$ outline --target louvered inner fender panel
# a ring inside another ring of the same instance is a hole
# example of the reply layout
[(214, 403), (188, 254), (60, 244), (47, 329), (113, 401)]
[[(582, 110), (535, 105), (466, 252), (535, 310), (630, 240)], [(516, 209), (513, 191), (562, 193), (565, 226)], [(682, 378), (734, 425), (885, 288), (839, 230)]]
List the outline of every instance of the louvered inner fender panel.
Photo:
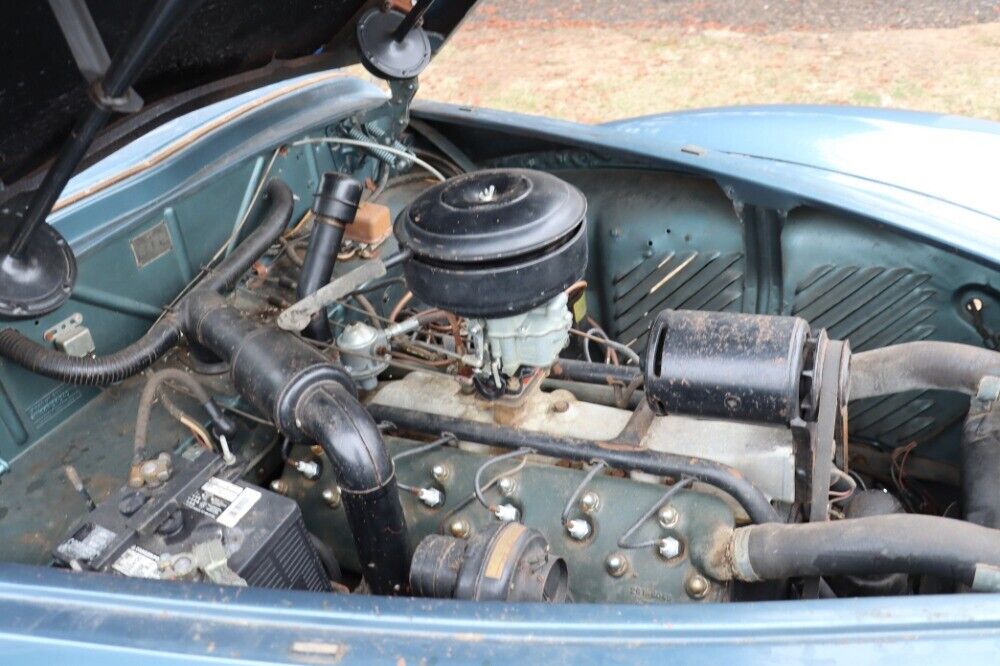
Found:
[[(984, 342), (973, 326), (965, 304), (979, 297), (988, 311), (1000, 307), (986, 267), (907, 237), (875, 222), (801, 206), (784, 216), (768, 210), (776, 222), (765, 230), (742, 221), (736, 204), (714, 181), (665, 172), (609, 169), (559, 169), (554, 172), (583, 191), (588, 199), (591, 253), (587, 277), (592, 296), (587, 308), (619, 340), (641, 350), (646, 345), (649, 329), (657, 313), (667, 308), (791, 315), (805, 319), (815, 328), (827, 328), (831, 337), (849, 339), (855, 352), (913, 340), (946, 340), (981, 346)], [(857, 439), (895, 446), (913, 441), (927, 441), (926, 454), (944, 456), (954, 453), (967, 398), (934, 391), (906, 393), (852, 403), (850, 430)], [(757, 286), (769, 276), (759, 275), (764, 253), (778, 254), (776, 283), (768, 300), (756, 297)]]

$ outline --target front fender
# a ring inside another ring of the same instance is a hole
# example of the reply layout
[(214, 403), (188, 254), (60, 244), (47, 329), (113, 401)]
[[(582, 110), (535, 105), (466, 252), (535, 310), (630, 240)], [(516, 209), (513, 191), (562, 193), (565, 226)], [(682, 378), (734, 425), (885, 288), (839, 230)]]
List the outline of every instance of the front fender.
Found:
[(1000, 196), (996, 188), (1000, 164), (1000, 123), (940, 114), (874, 108), (800, 105), (796, 106), (745, 106), (677, 112), (614, 122), (605, 126), (630, 135), (639, 135), (651, 142), (685, 143), (723, 152), (788, 163), (835, 172), (927, 195), (1000, 219)]

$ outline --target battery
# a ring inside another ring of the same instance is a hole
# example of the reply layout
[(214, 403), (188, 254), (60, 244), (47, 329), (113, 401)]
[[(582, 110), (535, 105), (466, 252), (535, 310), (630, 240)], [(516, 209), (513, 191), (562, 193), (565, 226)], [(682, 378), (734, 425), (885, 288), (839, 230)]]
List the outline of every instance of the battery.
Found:
[(299, 507), (293, 500), (236, 478), (236, 472), (227, 468), (219, 457), (206, 449), (191, 447), (173, 459), (170, 477), (158, 488), (121, 488), (80, 519), (71, 529), (67, 538), (56, 546), (52, 554), (56, 565), (140, 578), (211, 581), (216, 583), (317, 591), (331, 591), (330, 579), (304, 525)]

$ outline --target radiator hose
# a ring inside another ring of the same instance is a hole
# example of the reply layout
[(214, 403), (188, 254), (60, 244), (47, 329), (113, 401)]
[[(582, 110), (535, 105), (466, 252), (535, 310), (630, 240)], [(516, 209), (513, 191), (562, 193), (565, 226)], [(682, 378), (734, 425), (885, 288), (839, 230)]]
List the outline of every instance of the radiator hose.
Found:
[(934, 389), (952, 391), (974, 395), (982, 378), (987, 375), (1000, 375), (1000, 352), (964, 344), (933, 341), (919, 341), (895, 345), (853, 354), (850, 363), (850, 398), (854, 400), (919, 389), (923, 390)]
[(719, 580), (736, 580), (752, 582), (800, 577), (889, 574), (900, 573), (948, 578), (980, 590), (997, 591), (1000, 580), (1000, 531), (956, 519), (914, 514), (893, 514), (835, 521), (800, 524), (773, 523), (740, 527), (723, 536), (701, 564), (710, 575)]

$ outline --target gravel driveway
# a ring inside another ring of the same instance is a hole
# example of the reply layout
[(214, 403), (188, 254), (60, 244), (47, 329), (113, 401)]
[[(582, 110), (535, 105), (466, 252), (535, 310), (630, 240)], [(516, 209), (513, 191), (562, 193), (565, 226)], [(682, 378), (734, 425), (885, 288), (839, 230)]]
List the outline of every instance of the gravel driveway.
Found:
[(640, 23), (699, 28), (719, 28), (764, 33), (797, 30), (828, 32), (863, 30), (920, 28), (947, 28), (970, 24), (1000, 21), (1000, 0), (481, 0), (472, 23), (498, 22), (612, 23), (618, 25)]

